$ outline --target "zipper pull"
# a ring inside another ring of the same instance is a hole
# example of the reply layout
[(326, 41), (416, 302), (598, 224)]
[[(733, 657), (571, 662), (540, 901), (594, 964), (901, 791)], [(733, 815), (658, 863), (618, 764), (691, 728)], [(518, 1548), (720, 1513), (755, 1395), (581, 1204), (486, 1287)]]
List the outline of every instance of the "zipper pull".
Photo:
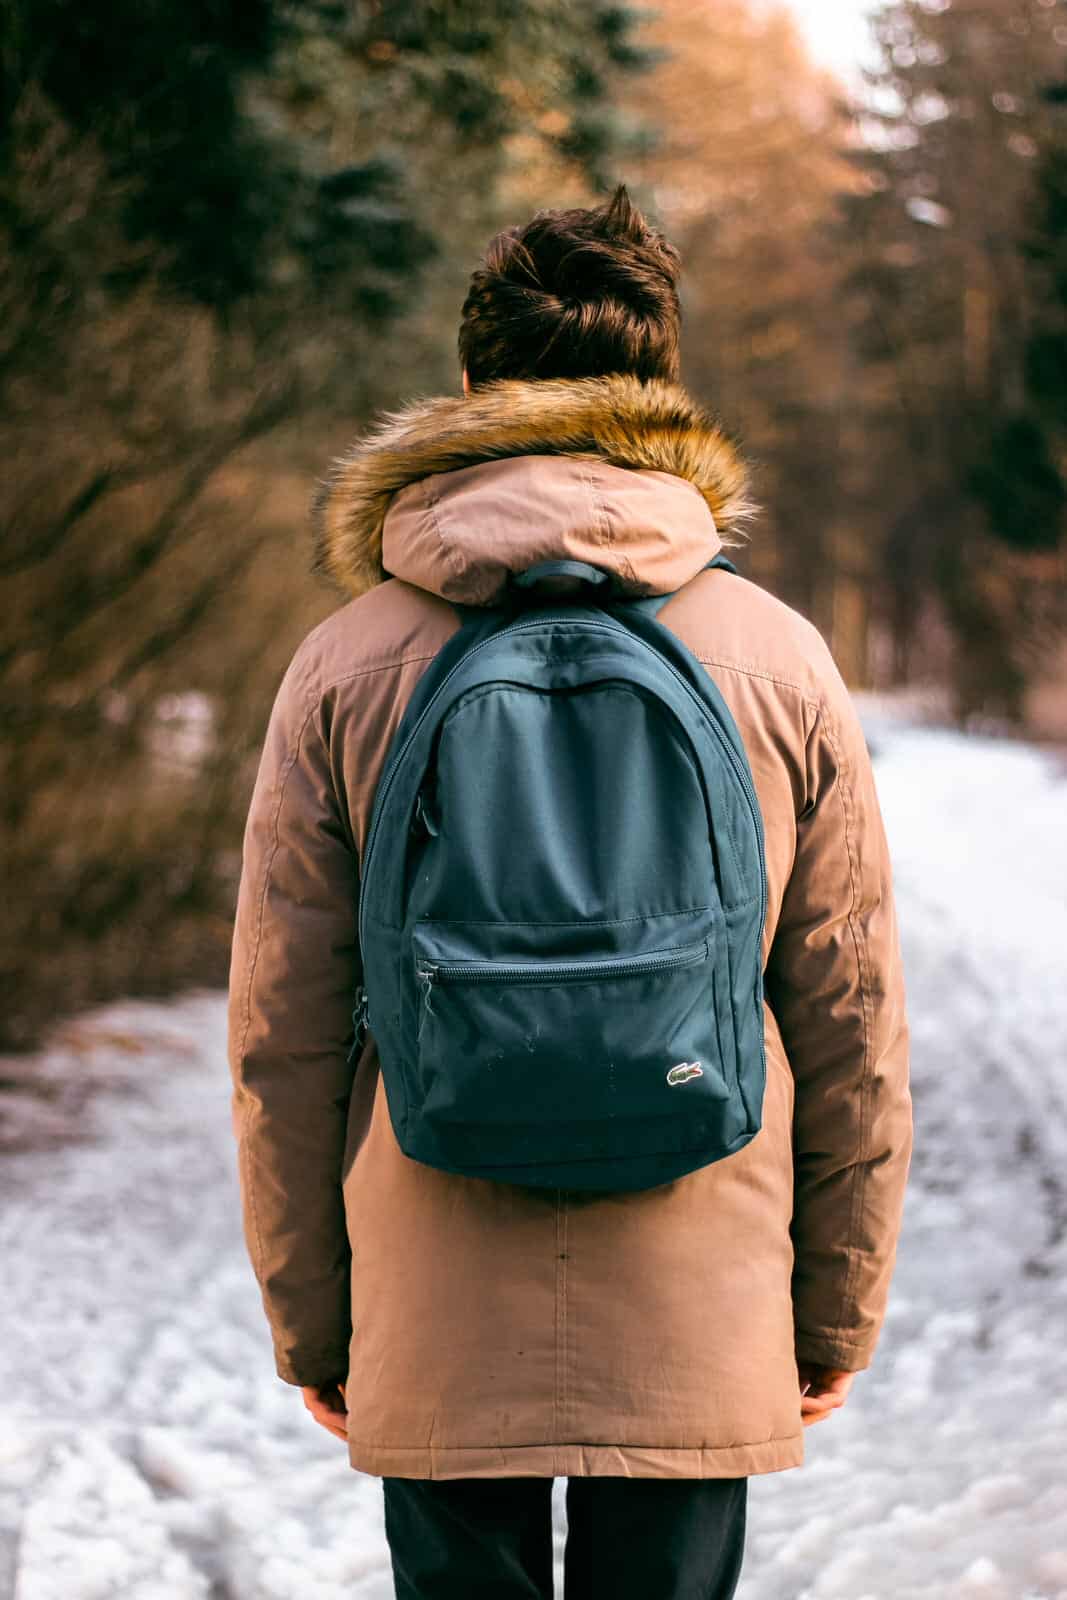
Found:
[(359, 1058), (369, 1030), (369, 998), (365, 986), (360, 984), (356, 992), (356, 1003), (352, 1015), (354, 1033), (353, 1042), (347, 1057), (347, 1063), (350, 1065)]
[(414, 823), (416, 830), (419, 826), (431, 837), (437, 837), (439, 833), (439, 825), (430, 805), (426, 790), (420, 790), (416, 801)]
[(423, 1003), (420, 1007), (416, 1035), (417, 1039), (421, 1038), (422, 1030), (427, 1016), (433, 1015), (432, 998), (432, 990), (437, 977), (437, 969), (434, 965), (427, 963), (416, 963), (416, 976), (421, 985)]

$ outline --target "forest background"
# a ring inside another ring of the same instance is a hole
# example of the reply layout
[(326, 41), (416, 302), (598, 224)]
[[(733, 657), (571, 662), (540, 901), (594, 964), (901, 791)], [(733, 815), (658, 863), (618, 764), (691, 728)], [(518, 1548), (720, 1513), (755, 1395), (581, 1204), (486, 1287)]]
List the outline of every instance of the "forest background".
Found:
[(29, 1047), (47, 1019), (100, 999), (225, 981), (242, 827), (269, 706), (293, 648), (340, 599), (311, 577), (307, 507), (316, 479), (380, 408), (459, 386), (455, 334), (467, 279), (487, 238), (542, 207), (591, 204), (620, 180), (679, 245), (685, 259), (683, 380), (743, 444), (762, 509), (740, 567), (816, 621), (854, 688), (919, 691), (938, 714), (963, 724), (1067, 740), (1067, 10), (1061, 0), (893, 0), (874, 8), (872, 66), (850, 92), (811, 59), (789, 10), (757, 0), (659, 0), (654, 11), (592, 0), (114, 0), (6, 0), (0, 19), (0, 403), (3, 611), (0, 627), (0, 849), (5, 869), (0, 1046)]

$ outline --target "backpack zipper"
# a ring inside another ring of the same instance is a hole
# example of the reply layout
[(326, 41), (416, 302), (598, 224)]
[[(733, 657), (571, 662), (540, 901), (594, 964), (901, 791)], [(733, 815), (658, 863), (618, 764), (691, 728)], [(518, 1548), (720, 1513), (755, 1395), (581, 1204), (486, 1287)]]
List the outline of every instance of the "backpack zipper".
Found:
[(550, 961), (543, 962), (421, 961), (416, 964), (417, 977), (428, 986), (441, 982), (481, 983), (490, 982), (508, 982), (522, 984), (577, 982), (603, 977), (623, 977), (651, 973), (700, 964), (708, 957), (708, 939), (670, 950), (655, 951), (629, 957), (615, 957), (568, 962)]

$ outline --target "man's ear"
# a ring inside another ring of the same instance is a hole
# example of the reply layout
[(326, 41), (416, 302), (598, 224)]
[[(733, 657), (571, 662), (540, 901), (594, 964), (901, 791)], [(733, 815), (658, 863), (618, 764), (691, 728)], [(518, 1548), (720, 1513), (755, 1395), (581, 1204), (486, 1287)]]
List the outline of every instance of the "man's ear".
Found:
[(465, 365), (462, 370), (462, 385), (464, 395), (469, 395), (471, 386), (468, 372)]

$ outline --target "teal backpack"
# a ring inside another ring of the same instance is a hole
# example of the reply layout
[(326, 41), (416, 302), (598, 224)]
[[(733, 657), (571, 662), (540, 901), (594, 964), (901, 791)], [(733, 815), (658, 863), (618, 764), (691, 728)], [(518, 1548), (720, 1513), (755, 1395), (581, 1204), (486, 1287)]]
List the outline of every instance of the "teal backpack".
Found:
[[(708, 671), (655, 616), (670, 595), (634, 600), (616, 596), (609, 574), (581, 563), (554, 560), (521, 574), (502, 607), (458, 608), (463, 624), (423, 674), (402, 719), (378, 787), (364, 855), (358, 914), (364, 977), (354, 1016), (354, 1057), (369, 1027), (377, 1044), (391, 1119), (402, 1151), (422, 1163), (458, 1174), (536, 1186), (605, 1191), (639, 1190), (668, 1182), (742, 1149), (760, 1129), (765, 1076), (761, 944), (767, 893), (761, 816), (745, 751), (734, 721)], [(538, 594), (538, 580), (561, 575), (584, 580), (577, 601)]]

